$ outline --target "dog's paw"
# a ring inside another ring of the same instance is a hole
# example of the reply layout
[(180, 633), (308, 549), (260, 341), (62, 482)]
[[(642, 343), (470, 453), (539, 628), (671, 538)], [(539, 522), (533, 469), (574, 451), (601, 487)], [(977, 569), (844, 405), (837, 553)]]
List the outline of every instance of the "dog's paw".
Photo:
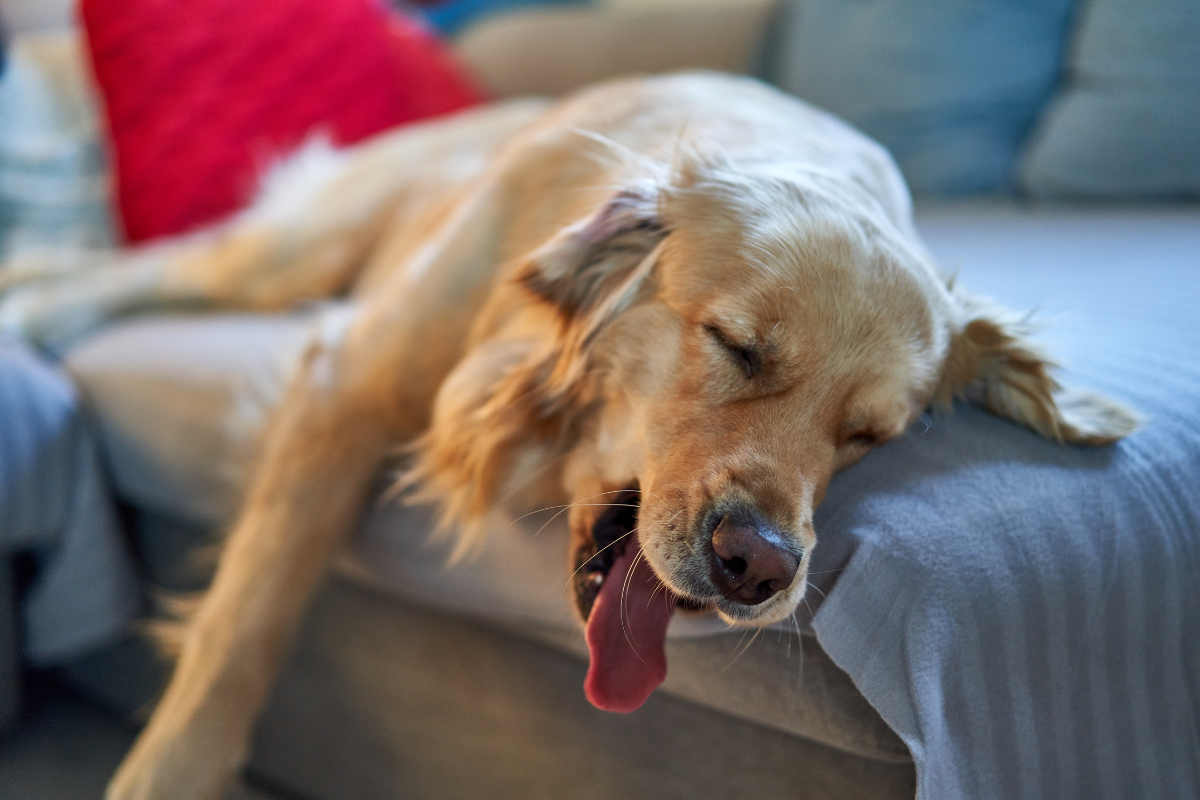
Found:
[(39, 246), (35, 247), (18, 247), (0, 262), (0, 293), (15, 287), (41, 281), (58, 279), (120, 263), (122, 258), (121, 251), (111, 248), (92, 248), (68, 246)]
[(143, 735), (108, 784), (104, 796), (105, 800), (219, 800), (225, 796), (225, 790), (233, 775), (233, 770), (224, 759), (208, 757), (207, 748), (195, 748), (180, 741), (164, 742), (160, 739), (147, 740)]
[(186, 777), (160, 779), (153, 776), (137, 776), (129, 780), (118, 780), (119, 776), (108, 785), (103, 800), (222, 800), (226, 794), (226, 782), (220, 782), (205, 789), (194, 783), (189, 783)]
[(26, 340), (53, 350), (60, 349), (101, 322), (104, 315), (80, 292), (67, 283), (40, 284), (12, 289), (0, 299), (0, 336)]
[(147, 304), (147, 297), (153, 294), (155, 273), (135, 266), (123, 265), (119, 267), (104, 267), (67, 276), (15, 287), (0, 296), (0, 336), (23, 339), (59, 353), (73, 342), (114, 317)]

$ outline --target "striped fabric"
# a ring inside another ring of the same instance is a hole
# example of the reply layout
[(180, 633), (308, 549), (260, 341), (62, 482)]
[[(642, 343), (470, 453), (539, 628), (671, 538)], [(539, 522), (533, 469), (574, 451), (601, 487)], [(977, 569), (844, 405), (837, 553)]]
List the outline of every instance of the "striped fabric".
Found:
[(65, 247), (105, 247), (114, 244), (115, 232), (109, 206), (110, 184), (106, 157), (97, 127), (97, 113), (88, 86), (79, 41), (74, 34), (20, 37), (9, 50), (7, 66), (0, 72), (0, 272), (6, 259), (28, 250)]
[(136, 576), (122, 540), (99, 465), (93, 438), (82, 422), (77, 394), (69, 381), (23, 346), (0, 342), (0, 558), (22, 551), (35, 553), (40, 567), (23, 605), (25, 656), (34, 664), (45, 665), (62, 661), (116, 636), (136, 613), (138, 601)]
[(919, 798), (1161, 799), (1200, 796), (1200, 218), (1193, 210), (1164, 220), (1147, 214), (948, 219), (924, 227), (930, 244), (948, 266), (961, 265), (961, 283), (1019, 308), (1039, 307), (1051, 326), (1043, 338), (1072, 370), (1065, 378), (1124, 400), (1146, 416), (1145, 428), (1117, 446), (1099, 450), (1057, 446), (970, 406), (931, 420), (835, 479), (818, 517), (815, 583), (828, 594), (812, 622), (821, 644), (908, 745), (917, 765)]

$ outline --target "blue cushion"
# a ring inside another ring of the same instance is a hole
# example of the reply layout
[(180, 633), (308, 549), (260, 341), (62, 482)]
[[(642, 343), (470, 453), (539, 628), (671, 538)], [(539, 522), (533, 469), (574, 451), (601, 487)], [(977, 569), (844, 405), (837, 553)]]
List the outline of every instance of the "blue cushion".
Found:
[(843, 117), (891, 149), (915, 193), (986, 191), (1008, 188), (1022, 142), (1056, 86), (1073, 0), (917, 0), (797, 0), (798, 12), (785, 26), (774, 79), (784, 88)]
[(474, 23), (487, 17), (524, 8), (557, 5), (586, 5), (590, 0), (445, 0), (426, 9), (423, 14), (427, 22), (440, 33), (445, 36), (455, 36)]
[(1194, 0), (1092, 0), (1082, 20), (1069, 70), (1074, 79), (1050, 108), (1034, 137), (1022, 170), (1024, 186), (1032, 193), (1047, 196), (1103, 196), (1200, 197), (1200, 4)]
[(100, 466), (97, 450), (73, 384), (62, 371), (52, 367), (23, 345), (0, 340), (0, 557), (25, 550), (38, 554), (38, 573), (23, 597), (24, 654), (31, 662), (44, 665), (59, 663), (117, 637), (138, 609), (139, 592), (131, 561), (124, 544)]

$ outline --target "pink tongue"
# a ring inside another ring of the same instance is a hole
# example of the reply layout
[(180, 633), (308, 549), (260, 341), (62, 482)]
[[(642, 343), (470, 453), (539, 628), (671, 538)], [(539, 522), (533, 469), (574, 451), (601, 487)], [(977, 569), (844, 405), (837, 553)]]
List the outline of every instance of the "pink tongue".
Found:
[(664, 589), (644, 558), (634, 558), (641, 550), (634, 534), (622, 555), (616, 560), (595, 602), (586, 627), (585, 637), (590, 650), (590, 663), (584, 686), (587, 699), (598, 709), (622, 713), (632, 712), (641, 706), (666, 677), (667, 667), (664, 649), (666, 630), (675, 606), (674, 596)]

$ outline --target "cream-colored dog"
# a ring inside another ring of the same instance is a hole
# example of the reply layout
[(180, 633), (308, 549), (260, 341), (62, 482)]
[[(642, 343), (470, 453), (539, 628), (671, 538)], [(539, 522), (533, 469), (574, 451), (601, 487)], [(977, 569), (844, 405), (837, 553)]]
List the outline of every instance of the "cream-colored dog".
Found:
[(109, 268), (10, 294), (0, 311), (4, 323), (35, 336), (61, 336), (133, 307), (181, 302), (273, 310), (347, 290), (358, 298), (353, 324), (335, 344), (315, 347), (273, 420), (254, 479), (211, 588), (188, 629), (174, 678), (151, 720), (108, 789), (109, 800), (211, 800), (245, 755), (248, 736), (306, 602), (363, 505), (382, 461), (402, 443), (410, 446), (408, 484), (441, 506), (467, 548), (490, 514), (570, 502), (575, 598), (593, 655), (586, 689), (594, 704), (616, 710), (636, 709), (666, 674), (661, 641), (674, 607), (712, 610), (734, 625), (761, 625), (787, 618), (803, 596), (816, 534), (811, 521), (832, 474), (904, 431), (927, 406), (969, 392), (991, 410), (1056, 440), (1092, 444), (1110, 442), (1133, 429), (1131, 414), (1095, 396), (1060, 392), (1043, 359), (1004, 318), (941, 280), (912, 227), (907, 189), (883, 149), (837, 120), (752, 80), (704, 73), (608, 83), (550, 106), (530, 101), (499, 105), (388, 135), (338, 156), (309, 157), (273, 179), (259, 205), (216, 230), (126, 255)]

